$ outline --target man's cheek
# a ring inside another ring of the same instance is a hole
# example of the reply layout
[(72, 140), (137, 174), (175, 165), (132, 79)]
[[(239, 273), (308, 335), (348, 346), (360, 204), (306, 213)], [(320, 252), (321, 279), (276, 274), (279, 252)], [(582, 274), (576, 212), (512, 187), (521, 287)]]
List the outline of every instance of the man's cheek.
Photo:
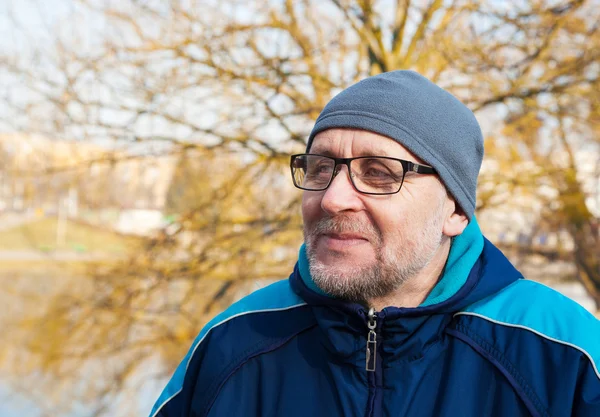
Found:
[(311, 223), (313, 218), (318, 217), (321, 210), (320, 204), (320, 200), (316, 198), (312, 197), (304, 197), (302, 200), (302, 216), (305, 223)]

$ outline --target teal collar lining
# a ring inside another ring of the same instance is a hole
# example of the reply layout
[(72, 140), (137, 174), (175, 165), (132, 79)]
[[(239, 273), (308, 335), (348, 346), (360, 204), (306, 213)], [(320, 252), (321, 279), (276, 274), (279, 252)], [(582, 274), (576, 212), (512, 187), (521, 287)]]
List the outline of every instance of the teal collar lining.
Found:
[[(475, 217), (473, 217), (461, 235), (454, 238), (444, 272), (441, 278), (420, 307), (430, 306), (446, 301), (455, 294), (465, 283), (472, 268), (482, 252), (484, 244), (484, 239)], [(302, 244), (299, 251), (298, 265), (300, 274), (306, 285), (312, 290), (321, 295), (327, 295), (315, 284), (310, 275), (308, 261), (305, 244)]]

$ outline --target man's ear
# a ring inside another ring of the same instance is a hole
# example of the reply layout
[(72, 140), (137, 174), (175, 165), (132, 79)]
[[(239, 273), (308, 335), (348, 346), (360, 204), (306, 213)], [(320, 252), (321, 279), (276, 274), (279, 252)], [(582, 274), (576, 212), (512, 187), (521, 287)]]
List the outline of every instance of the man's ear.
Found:
[(443, 234), (449, 237), (454, 237), (461, 234), (468, 225), (469, 220), (461, 207), (457, 204), (453, 198), (450, 198), (448, 209), (450, 212), (445, 221), (443, 228)]

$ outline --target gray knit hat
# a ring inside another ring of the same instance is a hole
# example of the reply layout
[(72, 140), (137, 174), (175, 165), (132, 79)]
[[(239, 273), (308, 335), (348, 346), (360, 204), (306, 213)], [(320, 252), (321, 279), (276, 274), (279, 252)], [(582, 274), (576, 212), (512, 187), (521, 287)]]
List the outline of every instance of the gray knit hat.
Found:
[(473, 113), (455, 97), (416, 72), (401, 70), (385, 73), (365, 79), (349, 87), (334, 97), (321, 112), (309, 137), (307, 147), (308, 151), (316, 134), (329, 128), (354, 128), (374, 132), (394, 139), (421, 159), (435, 168), (447, 188), (471, 220), (476, 204), (476, 191), (477, 179), (483, 156), (483, 139), (480, 127)]

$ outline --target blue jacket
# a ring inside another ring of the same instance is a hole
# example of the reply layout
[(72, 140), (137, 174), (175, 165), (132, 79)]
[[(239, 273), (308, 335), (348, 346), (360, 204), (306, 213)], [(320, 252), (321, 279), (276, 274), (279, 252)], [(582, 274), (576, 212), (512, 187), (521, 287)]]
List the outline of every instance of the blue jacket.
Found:
[(367, 313), (362, 306), (330, 298), (318, 290), (310, 278), (303, 248), (296, 267), (290, 277), (249, 295), (212, 320), (201, 332), (153, 408), (151, 417), (280, 416), (333, 416), (476, 417), (489, 416), (600, 417), (600, 323), (579, 305), (545, 286), (523, 279), (502, 253), (481, 235), (476, 222), (472, 221), (463, 234), (453, 242), (445, 273), (426, 301), (417, 308), (386, 308), (376, 313), (376, 343), (371, 343), (370, 364), (375, 371), (367, 371)]

